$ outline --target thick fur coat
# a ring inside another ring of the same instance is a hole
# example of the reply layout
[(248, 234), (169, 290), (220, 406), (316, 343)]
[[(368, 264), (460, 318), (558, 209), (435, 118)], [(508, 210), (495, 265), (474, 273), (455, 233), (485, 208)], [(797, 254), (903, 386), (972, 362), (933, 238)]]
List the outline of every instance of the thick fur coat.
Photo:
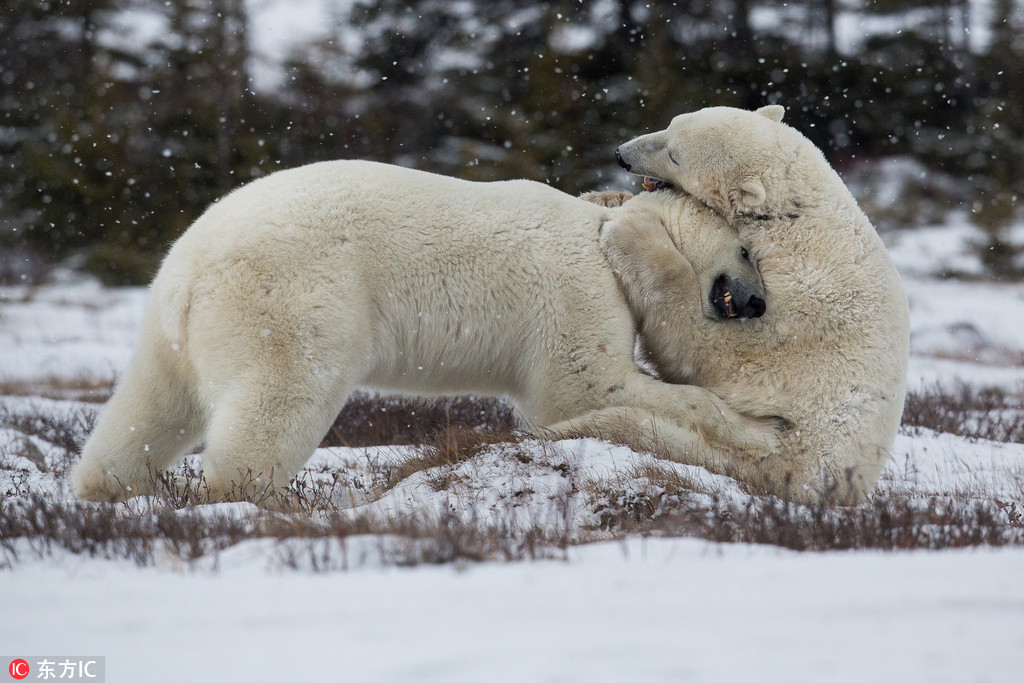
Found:
[[(359, 385), (426, 395), (461, 392), (512, 397), (526, 426), (537, 429), (611, 407), (630, 407), (674, 425), (684, 434), (678, 446), (720, 452), (773, 450), (779, 441), (775, 422), (743, 416), (705, 388), (664, 383), (640, 372), (634, 362), (635, 321), (599, 242), (600, 228), (618, 212), (528, 181), (473, 183), (371, 162), (336, 161), (279, 172), (237, 190), (208, 209), (173, 246), (152, 285), (137, 350), (71, 476), (76, 495), (92, 500), (114, 500), (154, 491), (154, 474), (171, 466), (189, 448), (205, 438), (204, 475), (213, 499), (264, 498), (280, 491), (311, 455), (353, 388)], [(721, 220), (701, 238), (681, 243), (676, 254), (688, 262), (687, 298), (710, 321), (723, 319), (721, 285), (763, 297), (760, 279), (741, 248), (736, 230)], [(662, 225), (681, 218), (673, 199), (644, 215)]]
[[(872, 489), (888, 455), (902, 415), (909, 348), (909, 310), (902, 283), (880, 239), (846, 187), (815, 146), (794, 129), (781, 123), (783, 109), (774, 105), (755, 112), (717, 107), (675, 117), (668, 129), (624, 144), (617, 153), (624, 168), (662, 182), (645, 204), (632, 200), (604, 227), (602, 241), (632, 304), (644, 321), (642, 333), (653, 362), (666, 380), (703, 386), (743, 414), (781, 417), (788, 425), (783, 448), (708, 458), (706, 452), (678, 447), (678, 426), (634, 412), (610, 411), (588, 429), (640, 441), (674, 459), (710, 467), (798, 499), (816, 499), (825, 494), (851, 503)], [(713, 324), (691, 306), (688, 291), (665, 285), (672, 269), (685, 268), (680, 259), (666, 260), (665, 244), (679, 245), (679, 239), (632, 215), (682, 192), (701, 202), (735, 227), (751, 250), (765, 284), (767, 309), (763, 317), (738, 324)]]

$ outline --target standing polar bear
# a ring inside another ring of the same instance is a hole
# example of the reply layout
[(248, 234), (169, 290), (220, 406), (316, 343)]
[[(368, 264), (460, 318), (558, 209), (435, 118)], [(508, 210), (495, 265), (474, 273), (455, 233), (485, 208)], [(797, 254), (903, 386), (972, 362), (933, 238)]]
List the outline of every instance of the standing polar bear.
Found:
[(688, 266), (669, 248), (673, 241), (657, 223), (632, 215), (660, 202), (637, 203), (633, 198), (602, 230), (602, 243), (639, 318), (645, 321), (640, 333), (653, 363), (667, 381), (703, 386), (742, 414), (782, 416), (790, 424), (782, 449), (719, 454), (679, 447), (686, 437), (675, 424), (633, 409), (607, 409), (576, 423), (585, 432), (630, 441), (680, 461), (709, 467), (800, 500), (827, 497), (853, 503), (873, 488), (894, 440), (902, 414), (909, 348), (909, 309), (901, 281), (876, 232), (819, 150), (796, 130), (781, 123), (784, 108), (770, 105), (755, 112), (713, 107), (674, 118), (667, 130), (639, 137), (615, 151), (622, 167), (646, 177), (645, 187), (659, 188), (648, 195), (689, 194), (729, 221), (751, 249), (766, 287), (766, 314), (741, 326), (709, 325), (692, 305), (685, 289), (672, 284), (673, 273)]
[[(205, 435), (204, 475), (212, 499), (264, 499), (281, 491), (312, 454), (353, 388), (363, 385), (421, 394), (464, 392), (512, 397), (526, 423), (539, 428), (610, 407), (632, 407), (670, 423), (681, 433), (678, 446), (712, 452), (770, 452), (778, 448), (777, 420), (745, 417), (704, 388), (666, 384), (640, 372), (634, 362), (635, 321), (599, 243), (600, 227), (622, 209), (609, 209), (527, 181), (475, 183), (370, 162), (335, 161), (279, 172), (245, 186), (209, 208), (173, 246), (152, 284), (137, 350), (71, 475), (74, 493), (90, 500), (115, 500), (154, 491), (154, 472), (166, 469)], [(718, 325), (740, 327), (765, 310), (762, 283), (735, 231), (717, 216), (705, 224), (690, 220), (691, 199), (666, 197), (644, 217), (672, 227), (688, 274), (686, 295), (695, 310)]]

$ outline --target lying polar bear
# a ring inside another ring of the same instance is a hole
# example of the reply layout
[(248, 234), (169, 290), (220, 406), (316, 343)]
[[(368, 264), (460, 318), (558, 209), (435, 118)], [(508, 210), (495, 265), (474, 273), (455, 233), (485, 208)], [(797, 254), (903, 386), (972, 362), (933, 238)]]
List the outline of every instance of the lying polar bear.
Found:
[[(795, 130), (781, 123), (783, 107), (771, 106), (752, 112), (716, 107), (676, 117), (667, 130), (638, 138), (621, 146), (615, 154), (626, 170), (646, 176), (645, 187), (658, 189), (645, 204), (630, 199), (602, 230), (602, 243), (639, 318), (646, 321), (641, 333), (653, 363), (666, 380), (703, 386), (742, 414), (782, 416), (790, 425), (782, 449), (718, 453), (690, 448), (688, 429), (635, 408), (611, 408), (572, 422), (580, 431), (634, 443), (682, 462), (706, 466), (799, 500), (827, 498), (852, 503), (872, 489), (891, 448), (902, 415), (909, 345), (909, 310), (901, 281), (877, 234), (841, 180), (814, 145)], [(637, 217), (637, 211), (659, 216), (664, 195), (695, 196), (735, 226), (752, 251), (766, 289), (767, 314), (742, 326), (710, 325), (692, 303), (686, 287), (674, 286), (675, 273), (690, 267), (670, 246), (675, 242), (654, 219)]]
[[(634, 362), (635, 321), (599, 243), (600, 227), (619, 211), (574, 198), (541, 184), (524, 181), (474, 183), (371, 162), (335, 161), (279, 172), (241, 188), (209, 208), (172, 247), (152, 285), (135, 354), (71, 475), (74, 494), (90, 500), (112, 500), (153, 492), (154, 477), (205, 436), (204, 474), (212, 499), (262, 499), (281, 490), (308, 460), (354, 387), (367, 386), (426, 395), (461, 392), (512, 397), (527, 425), (538, 428), (612, 406), (630, 406), (678, 426), (688, 447), (726, 451), (773, 451), (779, 446), (776, 421), (744, 417), (706, 389), (664, 383), (640, 372)], [(718, 217), (704, 225), (689, 221), (693, 200), (668, 197), (647, 217), (671, 228), (691, 279), (686, 284), (693, 307), (718, 325), (741, 327), (765, 310), (761, 280), (734, 230)]]

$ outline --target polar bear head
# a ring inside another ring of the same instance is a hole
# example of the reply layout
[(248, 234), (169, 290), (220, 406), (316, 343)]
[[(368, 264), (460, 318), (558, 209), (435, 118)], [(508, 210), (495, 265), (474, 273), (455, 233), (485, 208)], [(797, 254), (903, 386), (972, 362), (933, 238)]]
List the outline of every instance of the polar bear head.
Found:
[[(740, 238), (737, 230), (711, 209), (693, 197), (666, 190), (637, 195), (614, 211), (612, 220), (603, 224), (601, 233), (603, 248), (630, 296), (637, 292), (647, 292), (655, 298), (667, 297), (669, 292), (680, 293), (676, 306), (679, 321), (691, 319), (684, 311), (715, 321), (744, 320), (760, 317), (766, 313), (765, 288), (752, 251)], [(642, 315), (650, 303), (642, 296), (632, 302), (634, 311)]]
[(697, 197), (727, 217), (739, 214), (771, 214), (783, 210), (783, 204), (790, 192), (779, 187), (786, 179), (789, 163), (798, 155), (806, 152), (804, 144), (794, 142), (805, 138), (781, 122), (784, 112), (783, 106), (771, 105), (752, 112), (728, 107), (714, 107), (676, 116), (665, 130), (641, 136), (620, 146), (615, 152), (619, 164), (628, 171), (646, 177), (645, 188), (671, 187)]

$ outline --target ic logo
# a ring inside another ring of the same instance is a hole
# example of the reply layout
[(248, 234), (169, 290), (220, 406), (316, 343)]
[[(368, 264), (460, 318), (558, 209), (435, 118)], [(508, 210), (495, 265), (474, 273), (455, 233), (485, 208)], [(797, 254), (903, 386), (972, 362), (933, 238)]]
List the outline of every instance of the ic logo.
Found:
[(30, 673), (29, 663), (22, 659), (14, 659), (9, 666), (9, 672), (12, 678), (19, 680), (25, 679)]

